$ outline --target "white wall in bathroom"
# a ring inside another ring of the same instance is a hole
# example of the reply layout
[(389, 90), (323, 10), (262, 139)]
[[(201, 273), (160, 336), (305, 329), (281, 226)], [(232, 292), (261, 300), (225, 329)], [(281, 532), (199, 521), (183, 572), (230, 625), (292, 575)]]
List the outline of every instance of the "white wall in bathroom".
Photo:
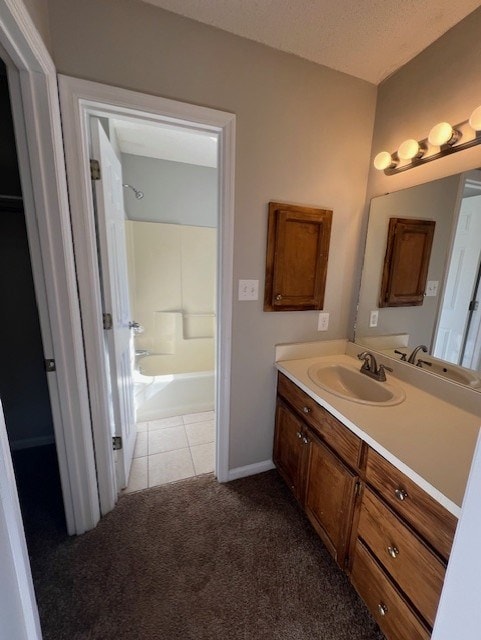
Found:
[(136, 349), (144, 349), (157, 357), (148, 359), (144, 365), (149, 367), (141, 372), (149, 375), (214, 370), (216, 251), (217, 229), (173, 224), (126, 221), (132, 306), (135, 319), (146, 330), (135, 338)]

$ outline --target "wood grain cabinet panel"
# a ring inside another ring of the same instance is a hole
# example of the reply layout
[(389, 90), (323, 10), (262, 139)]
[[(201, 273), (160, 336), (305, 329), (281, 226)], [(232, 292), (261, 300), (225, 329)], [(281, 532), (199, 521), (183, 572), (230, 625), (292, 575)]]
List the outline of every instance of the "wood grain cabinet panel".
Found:
[[(343, 425), (282, 374), (279, 374), (274, 447), (274, 461), (279, 471), (303, 506), (308, 517), (329, 551), (343, 569), (345, 564), (351, 531), (356, 493), (356, 488), (359, 484), (357, 469), (360, 453), (361, 441)], [(349, 464), (343, 463), (346, 458)]]
[(283, 402), (278, 400), (276, 410), (276, 424), (273, 459), (279, 471), (295, 496), (299, 501), (303, 502), (305, 480), (304, 475), (304, 470), (306, 453), (306, 449), (304, 439), (304, 426), (300, 420), (289, 410)]
[(426, 546), (391, 510), (368, 489), (363, 494), (358, 530), (358, 535), (368, 547), (408, 598), (414, 603), (419, 612), (431, 626), (433, 625), (445, 576), (445, 566)]
[(374, 450), (369, 449), (366, 468), (366, 479), (390, 506), (431, 544), (446, 561), (449, 556), (458, 519), (430, 496), (409, 478)]
[(332, 215), (333, 211), (272, 202), (269, 204), (264, 311), (314, 310), (323, 308), (329, 249)]
[(426, 282), (435, 226), (435, 221), (397, 218), (391, 218), (389, 222), (387, 245), (382, 277), (379, 307), (418, 306), (423, 304), (426, 286)]
[(304, 508), (311, 522), (331, 554), (341, 567), (344, 567), (353, 514), (356, 486), (358, 479), (319, 439), (310, 434), (309, 455)]
[(429, 640), (431, 634), (404, 599), (402, 595), (386, 576), (363, 544), (358, 540), (356, 546), (351, 576), (351, 581), (370, 611), (388, 640)]
[(278, 379), (278, 394), (283, 397), (300, 417), (352, 468), (358, 469), (361, 450), (361, 440), (339, 421), (280, 372)]

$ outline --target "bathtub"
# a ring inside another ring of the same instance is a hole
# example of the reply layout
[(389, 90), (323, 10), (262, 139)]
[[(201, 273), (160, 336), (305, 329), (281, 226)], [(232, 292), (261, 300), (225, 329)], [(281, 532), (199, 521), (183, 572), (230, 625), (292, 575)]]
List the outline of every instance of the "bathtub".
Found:
[(213, 410), (215, 400), (215, 371), (202, 371), (190, 373), (180, 373), (150, 376), (144, 375), (136, 369), (133, 373), (136, 414), (136, 418), (138, 422), (146, 421), (190, 413), (194, 413)]

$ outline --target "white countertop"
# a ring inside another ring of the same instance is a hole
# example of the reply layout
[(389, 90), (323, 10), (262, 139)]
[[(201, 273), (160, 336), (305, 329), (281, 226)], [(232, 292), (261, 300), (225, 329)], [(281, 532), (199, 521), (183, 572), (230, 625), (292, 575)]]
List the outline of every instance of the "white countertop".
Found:
[(363, 405), (337, 396), (316, 385), (308, 376), (308, 368), (315, 363), (330, 361), (361, 365), (356, 358), (343, 354), (311, 357), (278, 361), (275, 366), (280, 371), (369, 445), (398, 468), (453, 514), (459, 517), (473, 455), (481, 422), (480, 417), (433, 395), (389, 374), (388, 377), (405, 391), (406, 397), (402, 403), (394, 406)]

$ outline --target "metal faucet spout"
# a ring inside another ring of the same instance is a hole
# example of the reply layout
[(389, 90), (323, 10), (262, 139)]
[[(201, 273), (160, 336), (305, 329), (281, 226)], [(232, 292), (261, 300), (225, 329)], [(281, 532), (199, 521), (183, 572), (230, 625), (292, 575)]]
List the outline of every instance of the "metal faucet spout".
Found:
[(420, 345), (416, 347), (415, 347), (411, 354), (410, 355), (407, 360), (408, 363), (415, 364), (415, 360), (417, 355), (420, 350), (426, 353), (428, 352), (428, 348), (424, 345)]

